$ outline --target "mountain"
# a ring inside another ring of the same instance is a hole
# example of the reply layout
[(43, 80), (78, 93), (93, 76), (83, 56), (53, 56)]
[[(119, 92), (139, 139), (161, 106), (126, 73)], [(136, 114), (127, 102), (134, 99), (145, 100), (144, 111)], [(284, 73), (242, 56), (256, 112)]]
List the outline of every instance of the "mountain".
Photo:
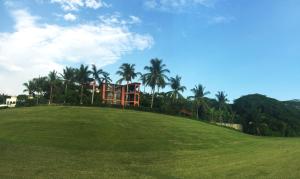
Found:
[(293, 100), (293, 101), (282, 102), (264, 95), (256, 94), (244, 96), (234, 101), (233, 110), (236, 111), (240, 118), (240, 122), (243, 126), (244, 132), (251, 134), (259, 135), (278, 136), (300, 136), (300, 111), (299, 106), (300, 104), (298, 100), (297, 101)]

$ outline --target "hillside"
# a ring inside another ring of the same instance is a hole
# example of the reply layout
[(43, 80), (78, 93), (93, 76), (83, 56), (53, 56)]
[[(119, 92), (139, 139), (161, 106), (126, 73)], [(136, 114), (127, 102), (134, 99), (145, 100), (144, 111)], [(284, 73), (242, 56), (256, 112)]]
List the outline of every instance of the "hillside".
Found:
[(291, 137), (300, 136), (300, 118), (299, 101), (288, 101), (284, 102), (259, 94), (253, 94), (244, 96), (234, 101), (233, 110), (238, 114), (240, 118), (240, 122), (243, 126), (244, 132), (251, 134), (269, 136), (280, 136)]
[(0, 178), (35, 178), (165, 178), (255, 178), (259, 177), (270, 178), (300, 178), (300, 138), (285, 138), (255, 137), (224, 128), (183, 118), (157, 114), (105, 108), (53, 107), (33, 107), (4, 110), (0, 110)]
[(294, 99), (296, 100), (285, 101), (283, 102), (287, 107), (291, 107), (296, 109), (299, 110), (300, 110), (300, 100)]

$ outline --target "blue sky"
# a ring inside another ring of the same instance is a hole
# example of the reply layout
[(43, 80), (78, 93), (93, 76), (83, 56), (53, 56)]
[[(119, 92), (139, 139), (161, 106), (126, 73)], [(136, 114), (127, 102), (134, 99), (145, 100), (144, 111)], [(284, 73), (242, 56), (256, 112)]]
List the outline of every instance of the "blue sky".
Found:
[(299, 68), (300, 64), (300, 2), (296, 0), (204, 0), (132, 0), (128, 1), (112, 0), (7, 0), (0, 0), (0, 84), (0, 93), (16, 94), (22, 92), (22, 83), (35, 76), (47, 74), (50, 69), (55, 69), (59, 71), (66, 65), (77, 66), (81, 63), (90, 64), (96, 64), (112, 74), (113, 80), (118, 78), (114, 73), (123, 62), (136, 63), (138, 71), (143, 71), (143, 67), (148, 64), (150, 59), (156, 57), (161, 58), (171, 71), (170, 76), (182, 75), (182, 83), (187, 87), (186, 96), (190, 95), (190, 89), (200, 82), (211, 92), (210, 98), (218, 91), (225, 91), (232, 100), (249, 93), (261, 93), (282, 100), (294, 99), (299, 98), (300, 84)]

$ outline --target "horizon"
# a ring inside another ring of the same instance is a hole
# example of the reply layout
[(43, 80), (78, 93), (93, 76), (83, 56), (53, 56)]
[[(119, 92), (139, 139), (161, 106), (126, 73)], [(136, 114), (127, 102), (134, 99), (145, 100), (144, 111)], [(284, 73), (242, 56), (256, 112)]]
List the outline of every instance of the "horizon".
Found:
[(169, 76), (173, 77), (177, 75), (182, 76), (182, 84), (188, 88), (183, 94), (188, 97), (191, 93), (190, 89), (201, 83), (211, 94), (207, 97), (214, 98), (217, 91), (225, 91), (231, 101), (245, 95), (257, 93), (283, 101), (299, 99), (300, 82), (300, 75), (297, 71), (300, 64), (300, 38), (298, 34), (300, 29), (300, 3), (293, 0), (282, 1), (278, 0), (256, 0), (249, 2), (244, 1), (234, 2), (230, 0), (192, 0), (182, 1), (176, 0), (170, 1), (154, 0), (122, 2), (114, 0), (80, 0), (76, 1), (60, 0), (0, 0), (0, 70), (1, 94), (15, 95), (23, 93), (23, 83), (34, 77), (47, 75), (51, 70), (61, 71), (65, 66), (79, 67), (81, 63), (87, 65), (95, 64), (110, 73), (114, 83), (118, 78), (116, 72), (122, 63), (129, 63), (136, 64), (136, 70), (143, 73), (144, 66), (148, 65), (151, 58), (163, 59), (163, 62), (171, 72)]

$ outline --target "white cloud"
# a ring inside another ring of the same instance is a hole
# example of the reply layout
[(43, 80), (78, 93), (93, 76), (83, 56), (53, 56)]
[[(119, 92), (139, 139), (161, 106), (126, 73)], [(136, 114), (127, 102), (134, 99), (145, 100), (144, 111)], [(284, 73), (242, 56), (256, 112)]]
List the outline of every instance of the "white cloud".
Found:
[(232, 17), (218, 16), (214, 16), (216, 17), (212, 17), (209, 21), (210, 24), (226, 24), (231, 22), (236, 19)]
[(101, 21), (105, 24), (110, 25), (123, 25), (127, 26), (128, 25), (138, 24), (142, 22), (140, 18), (132, 15), (127, 19), (122, 19), (120, 13), (116, 13), (112, 15), (104, 15), (99, 17)]
[(213, 7), (217, 0), (146, 0), (144, 4), (147, 8), (153, 9), (157, 9), (167, 11), (179, 10), (183, 10), (185, 8), (196, 6), (198, 6)]
[(101, 2), (103, 1), (91, 0), (86, 0), (85, 3), (86, 7), (90, 8), (97, 9), (101, 7), (105, 6), (105, 3)]
[(136, 24), (141, 23), (141, 19), (139, 17), (135, 16), (130, 16), (131, 21), (129, 21), (133, 24)]
[(0, 93), (5, 92), (11, 94), (16, 94), (22, 92), (22, 84), (28, 80), (39, 75), (46, 75), (49, 71), (54, 69), (60, 71), (65, 65), (82, 63), (87, 64), (96, 64), (100, 67), (114, 63), (123, 56), (136, 50), (144, 50), (151, 47), (153, 43), (152, 37), (148, 35), (139, 34), (132, 32), (128, 26), (117, 24), (118, 23), (110, 24), (100, 22), (92, 24), (80, 24), (68, 27), (56, 25), (39, 23), (39, 18), (31, 15), (26, 10), (19, 10), (12, 12), (16, 22), (14, 31), (9, 33), (0, 33), (0, 80), (1, 86)]
[(64, 15), (64, 19), (67, 21), (75, 21), (77, 18), (74, 14), (70, 13), (68, 13)]
[(62, 8), (63, 10), (68, 11), (75, 11), (79, 10), (79, 9), (84, 7), (88, 8), (97, 9), (103, 7), (108, 7), (109, 5), (104, 2), (102, 1), (104, 0), (51, 0), (51, 3), (55, 3), (59, 4)]

